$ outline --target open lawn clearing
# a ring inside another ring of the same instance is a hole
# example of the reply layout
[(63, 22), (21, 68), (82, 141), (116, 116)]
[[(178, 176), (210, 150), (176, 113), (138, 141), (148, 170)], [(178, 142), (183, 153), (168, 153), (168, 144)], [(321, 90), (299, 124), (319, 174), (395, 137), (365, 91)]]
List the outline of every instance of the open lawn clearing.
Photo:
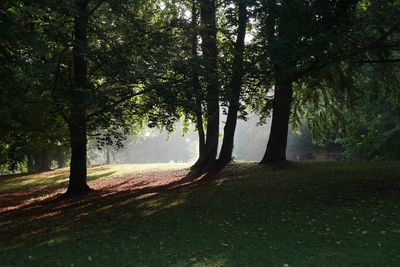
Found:
[[(3, 205), (0, 222), (1, 249), (0, 256), (1, 266), (111, 266), (282, 266), (286, 263), (290, 266), (400, 266), (400, 163), (366, 163), (293, 163), (272, 167), (268, 167), (250, 163), (239, 163), (228, 166), (214, 182), (179, 185), (179, 181), (187, 175), (188, 169), (174, 165), (161, 170), (148, 169), (144, 166), (135, 174), (117, 174), (118, 166), (100, 166), (102, 172), (108, 173), (115, 169), (116, 175), (107, 174), (108, 178), (93, 180), (90, 185), (97, 190), (88, 196), (69, 200), (53, 200), (55, 192), (62, 192), (61, 185), (47, 185), (48, 196), (36, 200), (28, 197), (36, 192), (24, 183), (33, 179), (22, 176), (2, 179), (1, 199), (16, 206), (17, 201), (11, 200), (21, 194), (32, 201), (8, 211)], [(10, 186), (4, 190), (3, 184)]]

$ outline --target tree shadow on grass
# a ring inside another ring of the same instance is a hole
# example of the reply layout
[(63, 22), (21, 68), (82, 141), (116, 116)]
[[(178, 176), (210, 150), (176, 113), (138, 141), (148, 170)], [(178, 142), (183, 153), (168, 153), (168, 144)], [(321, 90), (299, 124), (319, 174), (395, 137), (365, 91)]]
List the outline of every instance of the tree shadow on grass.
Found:
[(27, 175), (32, 175), (36, 173), (19, 173), (17, 174), (12, 174), (0, 175), (0, 181), (6, 181), (8, 180), (17, 178), (26, 176)]
[[(311, 198), (316, 194), (324, 194), (333, 201), (329, 205), (333, 207), (331, 216), (354, 201), (354, 194), (360, 199), (368, 201), (372, 193), (376, 200), (381, 200), (398, 194), (399, 186), (393, 179), (389, 179), (384, 186), (377, 187), (374, 181), (340, 179), (332, 184), (324, 182), (325, 176), (315, 177), (312, 181), (322, 180), (317, 188), (307, 188), (308, 172), (302, 173), (302, 167), (291, 169), (296, 176), (289, 177), (284, 181), (294, 181), (299, 175), (303, 184), (302, 191), (298, 191), (300, 183), (288, 188), (288, 184), (282, 183), (283, 178), (279, 176), (280, 170), (273, 173), (263, 173), (264, 168), (257, 165), (246, 166), (247, 168), (231, 166), (217, 178), (215, 183), (203, 183), (200, 178), (186, 170), (138, 174), (116, 179), (86, 196), (67, 200), (58, 200), (55, 195), (51, 200), (40, 201), (15, 211), (4, 214), (0, 231), (14, 251), (23, 251), (27, 247), (24, 240), (28, 240), (37, 247), (36, 252), (51, 253), (63, 252), (67, 264), (70, 259), (78, 260), (80, 264), (161, 266), (192, 265), (199, 261), (212, 265), (241, 266), (265, 266), (272, 259), (271, 265), (281, 264), (284, 256), (289, 258), (293, 255), (314, 255), (316, 250), (326, 253), (323, 249), (310, 246), (298, 247), (292, 238), (311, 238), (304, 233), (297, 233), (300, 237), (295, 236), (291, 231), (295, 224), (306, 224), (302, 217), (288, 222), (281, 222), (281, 211), (292, 215), (294, 211), (315, 212), (314, 217), (319, 215), (312, 208), (326, 212), (326, 198)], [(243, 178), (248, 178), (247, 172), (260, 174), (256, 183)], [(325, 236), (309, 239), (316, 244), (323, 244)], [(224, 187), (218, 185), (224, 178), (233, 180)], [(341, 191), (342, 187), (356, 188), (356, 191)], [(265, 228), (270, 239), (262, 239)], [(335, 217), (329, 216), (326, 222), (331, 223)], [(335, 196), (340, 196), (341, 202), (335, 201)], [(280, 251), (269, 248), (280, 247)], [(93, 262), (88, 262), (88, 256), (92, 258)]]
[[(184, 171), (172, 171), (171, 173), (174, 178), (171, 182), (165, 182), (159, 177), (158, 172), (153, 172), (146, 174), (135, 174), (130, 176), (118, 178), (112, 178), (105, 180), (101, 180), (102, 177), (106, 177), (111, 175), (115, 172), (109, 172), (97, 175), (90, 176), (91, 183), (90, 184), (95, 190), (89, 194), (84, 196), (67, 199), (60, 198), (67, 182), (61, 182), (55, 185), (49, 186), (44, 186), (31, 190), (22, 191), (0, 194), (0, 200), (2, 200), (2, 205), (0, 209), (3, 208), (3, 216), (12, 217), (28, 217), (35, 218), (48, 217), (45, 213), (55, 213), (58, 211), (68, 212), (71, 210), (83, 210), (88, 207), (102, 206), (111, 202), (123, 201), (127, 198), (134, 198), (143, 195), (148, 195), (157, 194), (174, 189), (178, 190), (180, 187), (193, 185), (198, 177)], [(59, 180), (60, 176), (49, 178), (55, 181)], [(159, 173), (165, 174), (164, 171)], [(10, 211), (7, 211), (7, 206)]]
[[(8, 210), (12, 210), (19, 209), (25, 206), (29, 206), (41, 201), (48, 201), (47, 198), (52, 195), (57, 194), (64, 190), (68, 182), (68, 177), (63, 174), (58, 175), (53, 175), (48, 177), (44, 179), (43, 178), (37, 181), (33, 180), (30, 180), (29, 183), (19, 186), (18, 190), (14, 189), (10, 190), (6, 192), (0, 192), (0, 213)], [(103, 173), (96, 175), (89, 175), (88, 178), (89, 181), (94, 181), (113, 175), (116, 171), (111, 171)]]

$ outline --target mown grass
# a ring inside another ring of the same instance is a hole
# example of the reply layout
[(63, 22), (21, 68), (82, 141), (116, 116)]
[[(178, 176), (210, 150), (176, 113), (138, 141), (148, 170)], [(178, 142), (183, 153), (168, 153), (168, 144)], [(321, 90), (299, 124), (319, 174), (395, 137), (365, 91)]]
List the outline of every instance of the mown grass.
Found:
[[(58, 169), (58, 170), (41, 173), (30, 174), (28, 175), (23, 174), (0, 176), (0, 193), (19, 191), (26, 189), (34, 189), (41, 186), (56, 185), (67, 185), (69, 174), (69, 168)], [(113, 165), (93, 166), (88, 169), (88, 181), (92, 181), (101, 179), (105, 179), (113, 177), (118, 177), (137, 173), (153, 171), (160, 171), (177, 169), (189, 166), (188, 164), (115, 164)]]
[(86, 201), (82, 201), (69, 206), (64, 202), (47, 204), (42, 207), (1, 215), (0, 224), (1, 243), (0, 266), (283, 266), (287, 264), (291, 266), (400, 266), (400, 163), (375, 163), (293, 163), (272, 167), (243, 163), (231, 166), (221, 173), (217, 182), (205, 183), (162, 192), (158, 194), (140, 194), (128, 192), (101, 195)]

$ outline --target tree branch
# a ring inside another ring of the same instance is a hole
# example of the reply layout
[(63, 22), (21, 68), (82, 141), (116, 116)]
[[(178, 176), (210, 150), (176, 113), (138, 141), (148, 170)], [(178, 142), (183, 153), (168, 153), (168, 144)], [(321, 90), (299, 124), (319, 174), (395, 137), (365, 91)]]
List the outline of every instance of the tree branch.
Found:
[(301, 70), (297, 71), (297, 72), (294, 76), (294, 80), (300, 79), (302, 77), (312, 72), (323, 68), (333, 63), (338, 62), (360, 55), (362, 53), (372, 49), (375, 49), (381, 46), (383, 41), (385, 41), (387, 37), (391, 35), (396, 32), (396, 31), (400, 26), (400, 22), (394, 25), (391, 29), (384, 33), (376, 40), (362, 47), (363, 46), (352, 49), (347, 53), (345, 51), (343, 54), (343, 50), (346, 51), (346, 49), (340, 49), (338, 53), (336, 50), (333, 54), (327, 54), (325, 60), (320, 60), (319, 58), (315, 58), (309, 65)]
[(102, 106), (104, 107), (92, 113), (87, 115), (87, 119), (88, 119), (92, 118), (100, 114), (108, 111), (136, 96), (143, 94), (147, 92), (151, 91), (151, 89), (146, 89), (144, 90), (130, 94), (125, 97), (124, 97), (117, 101), (108, 105)]
[(98, 4), (97, 2), (97, 4), (93, 9), (88, 12), (88, 14), (89, 16), (93, 14), (105, 1), (106, 0), (101, 0), (101, 2), (100, 0)]

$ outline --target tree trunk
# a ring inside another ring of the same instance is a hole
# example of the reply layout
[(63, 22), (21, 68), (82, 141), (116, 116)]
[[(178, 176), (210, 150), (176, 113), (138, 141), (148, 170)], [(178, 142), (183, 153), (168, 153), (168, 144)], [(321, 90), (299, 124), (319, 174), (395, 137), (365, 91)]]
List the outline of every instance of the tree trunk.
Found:
[(65, 163), (65, 151), (64, 153), (63, 149), (59, 148), (57, 152), (57, 164), (58, 168), (64, 168), (66, 164)]
[(268, 142), (266, 151), (263, 158), (260, 163), (263, 164), (282, 161), (286, 161), (286, 152), (288, 131), (291, 107), (292, 97), (292, 83), (291, 79), (284, 77), (279, 77), (275, 79), (275, 91), (273, 103), (273, 107), (272, 120), (270, 134)]
[(28, 173), (33, 173), (37, 171), (37, 169), (35, 167), (34, 155), (32, 153), (28, 153), (27, 158), (27, 169)]
[(33, 156), (33, 168), (35, 172), (38, 172), (40, 170), (41, 166), (41, 154), (38, 152), (34, 152), (32, 156)]
[(91, 191), (86, 182), (87, 174), (86, 158), (87, 140), (85, 119), (81, 119), (81, 121), (69, 125), (70, 132), (71, 146), (71, 152), (70, 175), (69, 184), (67, 194), (76, 195), (80, 195)]
[(205, 135), (203, 123), (202, 115), (203, 114), (199, 113), (197, 115), (197, 127), (199, 139), (199, 159), (204, 159), (205, 153)]
[(105, 148), (106, 152), (106, 165), (110, 165), (111, 162), (110, 157), (110, 151), (109, 147), (107, 147)]
[(86, 182), (87, 178), (87, 168), (86, 164), (87, 150), (87, 139), (86, 94), (88, 84), (87, 77), (87, 69), (86, 52), (88, 43), (87, 38), (88, 12), (88, 0), (76, 0), (75, 3), (76, 11), (74, 19), (74, 38), (73, 53), (74, 75), (74, 85), (71, 91), (71, 112), (69, 121), (69, 125), (71, 148), (71, 154), (70, 175), (68, 188), (66, 194), (69, 195), (81, 195), (91, 191)]
[(201, 47), (203, 52), (205, 75), (207, 112), (207, 125), (204, 160), (199, 165), (200, 168), (206, 169), (214, 163), (216, 159), (218, 147), (219, 129), (219, 90), (217, 61), (218, 59), (217, 38), (216, 19), (216, 11), (215, 0), (202, 0), (200, 3), (200, 9), (202, 29), (202, 43)]
[(228, 164), (232, 160), (232, 156), (234, 144), (234, 137), (237, 121), (237, 114), (239, 110), (241, 89), (243, 77), (243, 61), (245, 45), (245, 39), (247, 19), (247, 8), (246, 1), (239, 1), (238, 28), (237, 37), (236, 39), (232, 69), (232, 74), (230, 88), (229, 108), (226, 123), (224, 129), (224, 134), (222, 146), (218, 161), (219, 164), (224, 165)]
[(51, 169), (52, 158), (51, 151), (50, 149), (43, 149), (40, 155), (40, 167), (39, 171), (41, 172), (50, 171)]
[(191, 26), (192, 30), (191, 42), (192, 54), (192, 88), (195, 95), (195, 108), (194, 115), (196, 119), (196, 126), (198, 134), (199, 140), (199, 155), (198, 159), (192, 168), (197, 168), (205, 159), (205, 142), (206, 142), (204, 129), (203, 116), (203, 110), (202, 103), (203, 99), (202, 94), (202, 88), (199, 79), (198, 68), (199, 70), (198, 61), (199, 63), (197, 50), (198, 48), (198, 43), (197, 36), (198, 38), (197, 25), (197, 11), (196, 0), (192, 0), (192, 8), (191, 12), (192, 16)]
[[(293, 70), (296, 63), (289, 57), (283, 57), (282, 51), (289, 51), (295, 44), (295, 40), (290, 39), (291, 35), (287, 32), (292, 26), (292, 19), (290, 14), (277, 12), (277, 0), (272, 0), (267, 2), (267, 12), (268, 10), (266, 34), (268, 42), (272, 48), (271, 55), (271, 60), (273, 65), (275, 81), (275, 88), (273, 104), (271, 129), (266, 151), (260, 163), (264, 164), (268, 163), (286, 161), (286, 152), (288, 132), (292, 98)], [(277, 46), (276, 42), (280, 43)]]
[(203, 124), (203, 120), (201, 112), (196, 112), (196, 125), (198, 133), (199, 141), (199, 155), (198, 159), (195, 164), (191, 167), (192, 169), (199, 168), (205, 160), (206, 155), (205, 136), (204, 128)]

